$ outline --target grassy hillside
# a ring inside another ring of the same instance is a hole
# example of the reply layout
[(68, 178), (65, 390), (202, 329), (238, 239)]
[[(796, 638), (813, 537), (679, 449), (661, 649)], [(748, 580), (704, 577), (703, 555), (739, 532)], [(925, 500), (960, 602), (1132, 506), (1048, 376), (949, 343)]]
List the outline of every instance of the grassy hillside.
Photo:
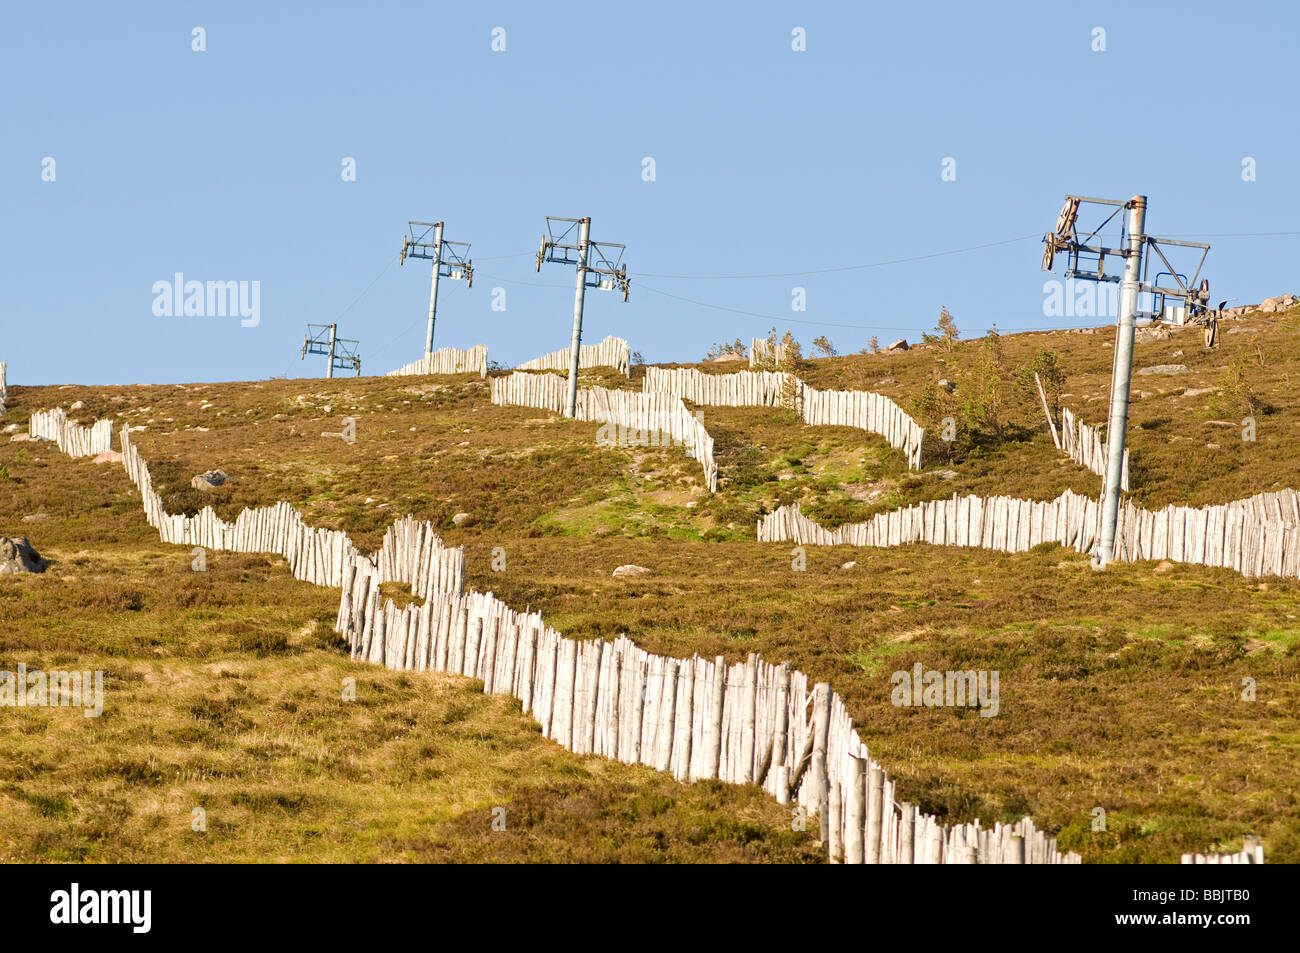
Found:
[[(81, 399), (83, 423), (104, 415), (129, 422), (171, 512), (212, 504), (228, 520), (244, 506), (289, 499), (315, 524), (347, 529), (362, 547), (374, 547), (392, 518), (409, 513), (438, 522), (448, 543), (467, 546), (470, 584), (536, 610), (567, 635), (609, 637), (624, 631), (651, 651), (787, 660), (842, 693), (865, 741), (898, 779), (900, 796), (955, 820), (1033, 817), (1089, 861), (1168, 861), (1187, 850), (1236, 849), (1244, 832), (1260, 834), (1271, 860), (1300, 860), (1300, 715), (1300, 581), (1247, 580), (1225, 570), (1140, 563), (1093, 574), (1083, 556), (1053, 546), (1015, 555), (919, 546), (889, 550), (809, 549), (807, 571), (792, 571), (789, 546), (754, 542), (754, 520), (778, 504), (794, 502), (829, 525), (957, 491), (1051, 497), (1068, 488), (1095, 495), (1101, 481), (1057, 452), (1020, 369), (1049, 349), (1065, 374), (1062, 401), (1089, 424), (1105, 422), (1112, 333), (1049, 333), (808, 361), (797, 372), (816, 387), (877, 389), (919, 414), (954, 413), (963, 423), (955, 446), (927, 439), (925, 470), (912, 474), (883, 440), (846, 428), (808, 428), (789, 410), (703, 408), (703, 420), (717, 443), (721, 491), (707, 495), (697, 465), (675, 449), (597, 447), (594, 425), (489, 404), (486, 383), (472, 378), (373, 378), (176, 386), (11, 388), (9, 421)], [(348, 662), (330, 633), (335, 594), (291, 580), (280, 559), (209, 553), (209, 572), (191, 573), (188, 553), (156, 541), (120, 468), (70, 461), (48, 445), (0, 443), (0, 535), (27, 535), (54, 564), (42, 577), (0, 578), (0, 667), (104, 667), (112, 709), (97, 721), (74, 712), (1, 710), (0, 857), (115, 859), (307, 857), (314, 859), (819, 859), (808, 836), (790, 833), (787, 813), (751, 790), (676, 783), (648, 771), (572, 756), (544, 740), (514, 704), (480, 695), (464, 679), (383, 672)], [(1300, 404), (1289, 388), (1298, 313), (1225, 322), (1222, 347), (1206, 352), (1197, 330), (1138, 346), (1137, 366), (1185, 363), (1186, 373), (1135, 377), (1131, 446), (1134, 499), (1144, 505), (1219, 502), (1298, 483)], [(1001, 672), (1001, 713), (892, 707), (889, 674), (917, 662), (929, 669), (982, 668)], [(235, 482), (204, 493), (188, 487), (191, 475), (220, 466)], [(637, 580), (611, 579), (612, 568), (632, 561), (653, 571)], [(189, 831), (191, 808), (210, 804), (207, 835)], [(991, 393), (994, 412), (962, 404), (977, 388)], [(489, 831), (491, 806), (506, 806), (507, 832)], [(341, 679), (357, 678), (357, 702), (339, 701)], [(1240, 419), (1256, 416), (1258, 440), (1242, 442)], [(929, 399), (941, 377), (957, 382), (953, 395)], [(356, 443), (330, 436), (354, 416)], [(1107, 810), (1107, 832), (1090, 830), (1094, 807)], [(1256, 679), (1257, 701), (1240, 699), (1244, 677)], [(506, 571), (491, 570), (494, 548), (506, 549)], [(590, 381), (640, 387), (604, 374)]]

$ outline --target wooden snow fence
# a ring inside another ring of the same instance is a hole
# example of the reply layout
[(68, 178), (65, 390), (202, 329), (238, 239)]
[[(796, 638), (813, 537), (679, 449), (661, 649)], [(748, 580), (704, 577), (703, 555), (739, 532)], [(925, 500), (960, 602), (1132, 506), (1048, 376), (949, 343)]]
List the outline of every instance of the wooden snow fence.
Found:
[(112, 419), (98, 420), (89, 428), (67, 420), (66, 414), (61, 407), (48, 411), (37, 411), (32, 414), (29, 429), (31, 435), (55, 442), (61, 451), (74, 458), (94, 456), (112, 449)]
[[(1100, 502), (1068, 490), (1055, 500), (1038, 501), (1005, 497), (957, 497), (926, 502), (875, 515), (871, 520), (828, 530), (802, 514), (798, 505), (784, 506), (758, 520), (758, 540), (820, 545), (894, 546), (920, 542), (981, 548), (1020, 553), (1048, 541), (1085, 553), (1092, 553), (1099, 541)], [(1228, 503), (1197, 508), (1170, 506), (1152, 512), (1125, 501), (1119, 511), (1114, 558), (1121, 561), (1165, 560), (1228, 568), (1248, 576), (1300, 577), (1300, 494), (1288, 489)]]
[(490, 381), (491, 402), (496, 405), (529, 407), (542, 409), (558, 415), (564, 412), (567, 395), (567, 381), (562, 377), (552, 374), (530, 374), (517, 371), (506, 377), (493, 377)]
[[(430, 524), (408, 517), (391, 525), (375, 559), (359, 554), (345, 533), (306, 527), (298, 511), (286, 503), (243, 510), (233, 523), (222, 522), (209, 507), (192, 517), (167, 514), (152, 486), (149, 470), (125, 427), (120, 431), (124, 469), (142, 495), (146, 517), (168, 543), (285, 555), (298, 578), (341, 588), (336, 625), (355, 658), (401, 670), (447, 671), (482, 680), (485, 692), (512, 694), (541, 725), (545, 735), (575, 753), (600, 755), (669, 771), (680, 781), (714, 778), (733, 783), (755, 783), (784, 803), (796, 803), (814, 817), (833, 863), (1079, 863), (1079, 854), (1065, 853), (1027, 817), (1012, 825), (946, 824), (895, 797), (894, 784), (883, 767), (870, 758), (839, 695), (786, 664), (772, 665), (755, 654), (729, 666), (724, 657), (679, 659), (650, 654), (622, 636), (612, 641), (567, 639), (544, 623), (539, 613), (517, 613), (491, 593), (465, 592), (464, 550), (445, 547)], [(424, 602), (399, 608), (389, 599), (380, 604), (381, 582), (405, 581)], [(1279, 508), (1277, 500), (1258, 502), (1259, 509)]]
[[(610, 367), (630, 378), (630, 346), (627, 340), (612, 336), (608, 336), (597, 344), (591, 345), (579, 345), (579, 369), (602, 367)], [(517, 369), (527, 371), (558, 370), (566, 372), (570, 369), (571, 349), (567, 347), (520, 364)]]
[(694, 368), (662, 368), (647, 365), (643, 382), (643, 391), (669, 393), (698, 405), (741, 407), (782, 407), (782, 397), (789, 382), (798, 383), (796, 378), (783, 372), (765, 371), (746, 371), (724, 374), (706, 374)]
[(0, 415), (6, 412), (7, 386), (6, 376), (7, 374), (7, 363), (0, 360)]
[(395, 370), (388, 372), (387, 376), (407, 376), (416, 375), (477, 373), (481, 378), (487, 375), (487, 358), (488, 350), (486, 345), (479, 344), (469, 349), (443, 348)]
[(1263, 847), (1256, 838), (1248, 836), (1241, 852), (1226, 854), (1198, 854), (1187, 853), (1181, 854), (1180, 864), (1261, 864), (1265, 863)]
[(1065, 854), (1027, 818), (1013, 825), (943, 824), (911, 804), (897, 803), (893, 781), (862, 744), (841, 698), (825, 683), (810, 685), (805, 674), (754, 656), (729, 666), (724, 657), (677, 659), (648, 653), (623, 636), (612, 641), (567, 639), (545, 624), (538, 613), (517, 613), (490, 593), (445, 591), (418, 606), (399, 608), (390, 600), (380, 606), (376, 590), (363, 584), (344, 586), (337, 624), (355, 658), (393, 669), (447, 671), (483, 681), (484, 692), (514, 695), (541, 726), (544, 735), (577, 754), (596, 755), (670, 772), (680, 782), (711, 778), (737, 784), (755, 783), (783, 804), (798, 803), (819, 827), (833, 863), (1078, 863), (1078, 854)]
[(910, 469), (919, 469), (925, 430), (895, 402), (880, 394), (862, 391), (821, 391), (810, 387), (791, 374), (769, 371), (744, 371), (728, 374), (706, 374), (694, 368), (666, 369), (647, 367), (643, 391), (669, 393), (700, 405), (729, 406), (784, 406), (788, 390), (793, 386), (798, 411), (806, 424), (852, 427), (880, 435), (893, 447), (903, 450)]
[(787, 541), (818, 545), (894, 546), (920, 542), (1019, 552), (1049, 540), (1087, 553), (1097, 544), (1098, 503), (1068, 490), (1054, 501), (1043, 502), (1005, 497), (982, 498), (970, 496), (931, 501), (878, 514), (866, 523), (846, 524), (829, 531), (801, 513), (798, 505), (784, 506), (760, 519), (757, 530), (759, 541)]
[(322, 586), (343, 587), (349, 567), (372, 581), (377, 591), (378, 583), (396, 581), (411, 584), (413, 594), (426, 597), (443, 588), (464, 588), (464, 550), (445, 547), (430, 523), (417, 521), (410, 517), (392, 523), (375, 560), (359, 553), (345, 532), (308, 526), (297, 509), (285, 502), (242, 510), (233, 522), (222, 521), (209, 506), (192, 516), (167, 513), (152, 483), (148, 468), (132, 441), (127, 427), (120, 434), (124, 469), (139, 490), (148, 523), (159, 531), (162, 542), (221, 551), (279, 554), (286, 559), (294, 578)]
[[(632, 432), (667, 434), (672, 443), (681, 445), (687, 454), (699, 462), (704, 472), (705, 483), (711, 493), (717, 491), (717, 472), (713, 440), (699, 419), (686, 408), (679, 397), (665, 393), (647, 393), (591, 387), (578, 389), (575, 412), (576, 419), (604, 423)], [(515, 372), (507, 377), (493, 378), (490, 383), (492, 403), (497, 405), (535, 407), (558, 414), (563, 412), (567, 396), (567, 381), (558, 375)]]
[[(1030, 818), (986, 828), (978, 821), (948, 826), (895, 797), (894, 783), (862, 742), (840, 696), (786, 664), (772, 665), (755, 654), (730, 666), (723, 657), (679, 659), (653, 655), (621, 636), (613, 641), (567, 639), (544, 623), (539, 613), (518, 613), (489, 593), (465, 592), (464, 550), (445, 547), (431, 524), (408, 517), (391, 525), (375, 558), (360, 555), (345, 533), (305, 526), (299, 512), (287, 503), (243, 510), (233, 523), (222, 522), (209, 507), (192, 517), (167, 514), (126, 426), (120, 431), (124, 469), (141, 493), (146, 517), (168, 543), (284, 555), (298, 578), (341, 588), (336, 628), (348, 643), (352, 657), (394, 669), (451, 671), (483, 682), (484, 692), (512, 694), (541, 725), (545, 735), (572, 751), (650, 765), (683, 781), (714, 778), (733, 783), (754, 783), (786, 804), (795, 802), (815, 818), (832, 863), (922, 864), (1079, 863), (1079, 854), (1063, 852)], [(884, 515), (884, 545), (935, 536), (936, 519), (942, 514), (943, 536), (964, 545), (1009, 545), (1053, 527), (1064, 540), (1078, 522), (1083, 533), (1095, 502), (1068, 492), (1046, 504), (1002, 498), (935, 501)], [(1224, 513), (1224, 524), (1244, 519), (1290, 531), (1300, 524), (1300, 498), (1290, 489), (1204, 509)], [(760, 539), (800, 533), (810, 542), (836, 542), (835, 535), (799, 514), (797, 506), (776, 511), (759, 524)], [(1184, 863), (1263, 863), (1263, 850), (1255, 843), (1232, 855), (1183, 855)], [(380, 605), (380, 583), (402, 580), (425, 602), (397, 608), (391, 599)], [(73, 445), (66, 420), (51, 413), (41, 425), (60, 420), (61, 448)]]
[[(1100, 476), (1106, 477), (1108, 446), (1102, 439), (1100, 427), (1094, 428), (1082, 422), (1067, 408), (1061, 408), (1061, 438), (1062, 448), (1071, 460)], [(1121, 491), (1129, 492), (1129, 451), (1126, 447), (1124, 452), (1121, 479)]]
[(1288, 488), (1226, 503), (1195, 508), (1170, 505), (1154, 512), (1126, 504), (1121, 509), (1116, 541), (1117, 554), (1128, 560), (1159, 559), (1230, 568), (1246, 576), (1300, 577), (1300, 495)]
[(909, 415), (890, 398), (872, 392), (856, 391), (820, 391), (800, 383), (800, 407), (804, 422), (813, 425), (847, 426), (865, 430), (883, 436), (891, 446), (904, 451), (909, 469), (920, 469), (922, 447), (925, 430)]

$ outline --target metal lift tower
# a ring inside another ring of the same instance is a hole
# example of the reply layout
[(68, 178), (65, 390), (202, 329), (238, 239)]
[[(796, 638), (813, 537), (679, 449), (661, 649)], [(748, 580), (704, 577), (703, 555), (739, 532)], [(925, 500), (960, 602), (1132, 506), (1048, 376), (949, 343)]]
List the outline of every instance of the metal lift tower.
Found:
[[(1123, 270), (1114, 357), (1107, 436), (1108, 445), (1099, 548), (1094, 554), (1094, 568), (1104, 568), (1113, 559), (1129, 403), (1136, 318), (1178, 325), (1207, 323), (1218, 318), (1208, 310), (1209, 280), (1198, 280), (1209, 244), (1160, 239), (1145, 234), (1146, 196), (1138, 195), (1126, 201), (1067, 195), (1054, 232), (1045, 235), (1042, 269), (1051, 271), (1057, 252), (1067, 256), (1065, 277), (1100, 282), (1121, 282), (1119, 274), (1106, 274), (1106, 258), (1122, 260)], [(1160, 246), (1199, 249), (1201, 256), (1190, 279), (1176, 270)], [(1081, 205), (1097, 205), (1114, 209), (1098, 226), (1081, 238), (1078, 222)], [(1120, 236), (1116, 247), (1107, 247), (1098, 235), (1115, 216), (1120, 216)], [(1148, 279), (1152, 261), (1157, 257), (1167, 270), (1158, 272), (1153, 280)], [(1171, 279), (1172, 285), (1161, 285), (1161, 278)]]
[(567, 396), (565, 416), (571, 418), (575, 416), (581, 333), (585, 293), (587, 287), (603, 290), (621, 290), (624, 303), (628, 300), (629, 288), (626, 265), (620, 265), (625, 245), (590, 241), (590, 218), (573, 219), (547, 216), (547, 233), (542, 239), (536, 262), (538, 273), (544, 261), (576, 266), (575, 296)]
[(302, 349), (300, 359), (304, 359), (309, 354), (323, 355), (327, 357), (326, 378), (332, 378), (334, 369), (354, 368), (357, 377), (361, 376), (361, 363), (358, 340), (337, 338), (337, 324), (321, 325), (309, 324)]
[(472, 287), (472, 263), (467, 257), (470, 247), (468, 243), (443, 240), (443, 222), (429, 223), (409, 221), (409, 236), (404, 236), (399, 265), (403, 265), (407, 257), (424, 259), (432, 261), (431, 287), (425, 347), (425, 357), (432, 355), (439, 277), (467, 280), (467, 287)]

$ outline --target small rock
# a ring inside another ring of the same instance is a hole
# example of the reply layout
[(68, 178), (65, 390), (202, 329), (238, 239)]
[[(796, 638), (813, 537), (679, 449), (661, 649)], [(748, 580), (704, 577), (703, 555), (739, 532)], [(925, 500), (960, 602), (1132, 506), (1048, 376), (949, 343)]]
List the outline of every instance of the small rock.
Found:
[(0, 575), (26, 573), (38, 573), (43, 572), (47, 564), (32, 547), (26, 538), (18, 538), (0, 537)]
[(938, 386), (945, 389), (950, 392), (954, 391), (956, 387), (956, 383), (954, 381), (947, 379), (940, 379), (938, 382)]
[(856, 565), (856, 561), (849, 561), (840, 565), (840, 570), (847, 570), (851, 569)]
[(22, 517), (22, 522), (39, 522), (49, 519), (48, 514), (41, 512), (40, 513), (32, 514)]
[(898, 380), (891, 378), (883, 378), (875, 382), (875, 386), (881, 386), (885, 385), (896, 384)]
[(612, 572), (612, 576), (616, 578), (623, 578), (644, 576), (649, 574), (650, 570), (644, 567), (632, 564), (626, 564), (618, 567)]
[(1174, 563), (1167, 559), (1163, 560), (1154, 567), (1153, 572), (1162, 573), (1168, 572), (1174, 568)]
[(364, 502), (367, 504), (373, 503), (375, 500), (371, 497), (367, 497)]
[(890, 344), (884, 349), (887, 351), (904, 351), (909, 350), (909, 345), (906, 339), (899, 339)]
[(1188, 388), (1183, 392), (1183, 396), (1188, 397), (1195, 397), (1204, 395), (1212, 392), (1217, 389), (1213, 387), (1207, 387), (1203, 388)]
[(452, 520), (453, 525), (457, 527), (463, 526), (470, 522), (471, 518), (469, 514), (464, 512), (459, 512), (453, 515)]
[(1252, 327), (1232, 327), (1227, 329), (1224, 333), (1229, 334), (1255, 332), (1256, 329)]
[(40, 437), (25, 433), (15, 433), (10, 437), (10, 442), (38, 442), (42, 439)]
[(954, 479), (958, 475), (956, 471), (949, 469), (942, 469), (934, 471), (934, 475), (942, 480), (947, 481)]
[(92, 459), (94, 464), (114, 463), (121, 463), (123, 458), (121, 453), (110, 449), (101, 453)]
[(1135, 373), (1139, 375), (1174, 374), (1188, 372), (1188, 367), (1183, 364), (1163, 364), (1161, 365), (1155, 365), (1139, 369)]
[(230, 480), (223, 470), (213, 470), (198, 475), (192, 478), (191, 485), (194, 489), (205, 490), (212, 489), (223, 485)]
[(4, 428), (3, 432), (11, 434), (17, 432), (19, 428), (19, 424), (10, 424)]
[(1184, 350), (1180, 349), (1173, 352), (1172, 357), (1179, 357), (1184, 356)]
[(686, 502), (685, 507), (688, 508), (694, 508), (698, 507), (698, 501), (693, 500)]

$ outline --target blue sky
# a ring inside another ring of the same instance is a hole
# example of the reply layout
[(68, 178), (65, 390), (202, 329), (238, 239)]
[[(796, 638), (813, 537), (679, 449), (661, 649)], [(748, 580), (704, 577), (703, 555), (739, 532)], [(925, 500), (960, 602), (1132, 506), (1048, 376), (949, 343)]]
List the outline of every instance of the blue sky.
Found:
[[(436, 346), (487, 343), (492, 358), (511, 365), (569, 343), (573, 270), (532, 262), (547, 215), (591, 216), (593, 239), (625, 243), (632, 298), (588, 292), (584, 341), (620, 334), (650, 361), (698, 360), (712, 343), (789, 327), (805, 344), (824, 332), (842, 352), (930, 329), (945, 304), (965, 334), (1101, 322), (1044, 316), (1040, 234), (1053, 226), (1063, 195), (1150, 196), (1148, 232), (1165, 236), (1300, 230), (1295, 65), (1286, 48), (1300, 28), (1300, 8), (1288, 3), (896, 4), (647, 4), (573, 8), (539, 4), (6, 3), (0, 10), (0, 350), (12, 383), (153, 383), (321, 375), (323, 358), (297, 359), (306, 323), (339, 321), (341, 336), (360, 339), (365, 372), (381, 374), (422, 354), (428, 268), (395, 262), (408, 219), (446, 221), (446, 238), (471, 242), (476, 281), (442, 283)], [(1215, 296), (1250, 302), (1296, 288), (1300, 236), (1215, 238), (1206, 267)], [(244, 328), (237, 317), (156, 317), (152, 285), (180, 271), (190, 280), (260, 281), (260, 323)], [(797, 277), (728, 279), (670, 277), (804, 272), (931, 254), (1033, 235), (1023, 240), (916, 262)], [(356, 159), (356, 182), (342, 181), (343, 158)], [(793, 288), (805, 288), (806, 311), (792, 311)], [(493, 288), (505, 288), (506, 311), (492, 311)], [(1242, 181), (1243, 158), (1255, 159), (1256, 181)], [(205, 30), (206, 51), (192, 50), (192, 28)], [(941, 180), (944, 158), (955, 159), (956, 181)], [(492, 50), (493, 28), (505, 29), (505, 51)], [(792, 50), (794, 28), (805, 30), (806, 51)], [(642, 179), (644, 157), (655, 159), (655, 181)], [(1105, 52), (1093, 51), (1095, 27), (1105, 29)], [(55, 181), (42, 180), (45, 158), (55, 159)]]

